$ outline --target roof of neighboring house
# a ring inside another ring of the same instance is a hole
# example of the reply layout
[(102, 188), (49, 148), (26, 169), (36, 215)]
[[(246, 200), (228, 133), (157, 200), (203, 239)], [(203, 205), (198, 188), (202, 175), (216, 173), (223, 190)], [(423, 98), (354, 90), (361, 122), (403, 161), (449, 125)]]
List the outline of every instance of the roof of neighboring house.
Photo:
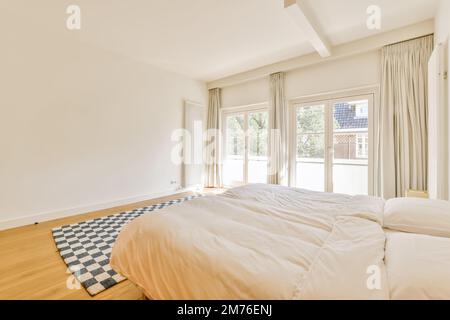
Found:
[(339, 125), (339, 129), (368, 129), (368, 117), (358, 117), (356, 114), (356, 109), (355, 105), (351, 105), (346, 103), (342, 103), (340, 104), (336, 104), (334, 110), (334, 117), (336, 121), (337, 121)]

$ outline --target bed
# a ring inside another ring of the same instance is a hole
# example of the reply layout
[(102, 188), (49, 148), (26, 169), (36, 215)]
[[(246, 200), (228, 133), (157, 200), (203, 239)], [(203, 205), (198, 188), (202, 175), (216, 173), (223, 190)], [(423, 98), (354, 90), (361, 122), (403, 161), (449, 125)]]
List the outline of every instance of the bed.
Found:
[[(413, 219), (409, 214), (411, 208), (396, 201), (389, 203), (380, 198), (323, 193), (272, 185), (249, 185), (229, 190), (220, 195), (202, 197), (137, 218), (123, 228), (113, 249), (111, 260), (112, 267), (140, 287), (150, 299), (405, 299), (450, 299), (450, 207), (443, 200), (427, 217), (448, 221), (444, 224), (432, 221), (422, 230), (423, 224), (415, 225), (414, 220), (424, 219), (420, 209)], [(412, 223), (404, 223), (403, 216), (411, 219)], [(412, 208), (421, 207), (413, 203)]]

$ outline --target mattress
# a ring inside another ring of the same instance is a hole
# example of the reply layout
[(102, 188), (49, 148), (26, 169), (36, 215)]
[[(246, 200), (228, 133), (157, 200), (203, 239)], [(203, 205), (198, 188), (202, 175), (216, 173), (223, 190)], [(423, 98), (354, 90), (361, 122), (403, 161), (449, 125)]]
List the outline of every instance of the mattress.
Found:
[(143, 289), (145, 294), (153, 299), (390, 299), (390, 294), (386, 266), (384, 262), (386, 235), (382, 227), (384, 201), (379, 198), (322, 193), (271, 185), (250, 185), (232, 189), (219, 196), (207, 196), (174, 206), (137, 218), (124, 227), (117, 240), (112, 252), (111, 263), (112, 267)]
[(386, 233), (385, 263), (387, 267), (387, 276), (390, 294), (390, 299), (397, 300), (446, 300), (450, 299), (450, 238), (446, 237), (438, 237), (425, 234), (419, 234), (402, 232), (387, 230)]

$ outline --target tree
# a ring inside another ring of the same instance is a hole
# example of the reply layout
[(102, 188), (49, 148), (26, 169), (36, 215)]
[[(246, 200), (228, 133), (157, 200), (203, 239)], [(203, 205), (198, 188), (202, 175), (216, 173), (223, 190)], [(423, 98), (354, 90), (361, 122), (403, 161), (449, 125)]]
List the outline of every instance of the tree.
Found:
[(240, 115), (232, 116), (227, 118), (226, 126), (227, 130), (227, 155), (242, 156), (245, 149), (245, 134), (248, 136), (249, 150), (249, 156), (263, 157), (267, 155), (268, 143), (268, 112), (256, 112), (254, 113), (250, 113), (248, 117), (248, 131), (245, 133), (244, 130), (245, 129), (244, 116)]
[[(301, 158), (324, 158), (324, 132), (325, 110), (323, 106), (312, 106), (310, 107), (301, 107), (297, 113), (297, 156)], [(334, 125), (334, 129), (339, 129), (340, 125), (333, 116)]]
[(251, 113), (249, 119), (249, 126), (250, 150), (250, 154), (256, 156), (263, 156), (267, 155), (267, 140), (268, 134), (267, 130), (268, 126), (268, 117), (267, 113)]
[(242, 151), (244, 150), (244, 144), (245, 142), (243, 138), (244, 126), (244, 116), (234, 116), (228, 118), (227, 121), (228, 138), (227, 145), (228, 155), (242, 155)]
[(320, 106), (318, 107), (302, 107), (297, 113), (297, 156), (301, 158), (323, 158), (324, 154), (324, 108)]

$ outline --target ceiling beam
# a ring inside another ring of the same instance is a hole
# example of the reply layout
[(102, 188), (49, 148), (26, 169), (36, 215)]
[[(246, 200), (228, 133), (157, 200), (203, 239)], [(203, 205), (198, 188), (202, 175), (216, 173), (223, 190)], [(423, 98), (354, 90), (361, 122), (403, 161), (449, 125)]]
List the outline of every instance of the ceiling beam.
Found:
[(271, 74), (277, 72), (285, 72), (343, 58), (372, 51), (380, 50), (383, 46), (435, 33), (434, 20), (430, 19), (416, 24), (377, 34), (364, 38), (350, 42), (338, 45), (333, 48), (333, 55), (324, 59), (317, 55), (317, 53), (309, 54), (286, 60), (264, 66), (208, 82), (208, 88), (214, 88), (218, 87), (223, 88), (266, 77)]
[(321, 57), (329, 57), (331, 54), (331, 49), (330, 45), (324, 36), (320, 34), (319, 29), (317, 25), (312, 18), (312, 15), (308, 11), (303, 4), (301, 0), (284, 0), (284, 7), (287, 12), (294, 21), (299, 27), (308, 40)]

